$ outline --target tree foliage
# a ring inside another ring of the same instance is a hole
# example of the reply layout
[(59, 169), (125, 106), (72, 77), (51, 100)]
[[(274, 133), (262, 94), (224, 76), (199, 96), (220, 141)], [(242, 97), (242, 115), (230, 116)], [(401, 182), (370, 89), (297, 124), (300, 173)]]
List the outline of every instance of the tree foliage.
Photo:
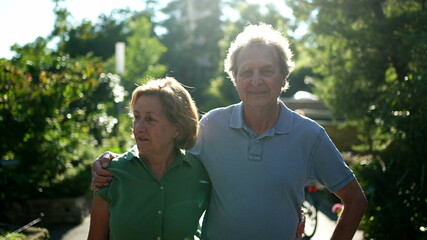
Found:
[(129, 29), (132, 34), (126, 40), (127, 44), (126, 49), (125, 72), (123, 76), (123, 83), (128, 92), (132, 92), (136, 85), (140, 85), (149, 78), (158, 78), (163, 76), (166, 71), (166, 66), (158, 63), (161, 57), (167, 50), (157, 37), (153, 35), (153, 28), (148, 17), (142, 14), (143, 15), (137, 15), (128, 21)]
[[(95, 146), (101, 146), (102, 141), (111, 137), (117, 121), (116, 105), (123, 100), (124, 89), (119, 85), (119, 77), (103, 71), (101, 59), (90, 57), (71, 58), (68, 54), (63, 55), (48, 49), (46, 40), (40, 37), (34, 42), (21, 47), (14, 46), (17, 56), (10, 60), (0, 59), (0, 129), (2, 133), (0, 137), (0, 157), (5, 165), (0, 167), (0, 186), (2, 190), (0, 194), (1, 212), (9, 206), (12, 202), (37, 197), (60, 197), (74, 196), (86, 193), (89, 189), (90, 172), (87, 160), (91, 161), (95, 156), (91, 153)], [(79, 177), (81, 181), (69, 181), (70, 185), (62, 188), (56, 188), (61, 179), (70, 179)], [(7, 166), (15, 161), (15, 166)]]
[(66, 34), (67, 38), (62, 41), (62, 51), (69, 53), (71, 57), (86, 56), (89, 52), (95, 56), (101, 57), (102, 60), (106, 60), (114, 55), (116, 42), (125, 42), (127, 38), (131, 35), (131, 31), (127, 25), (127, 21), (134, 13), (124, 9), (119, 9), (117, 10), (113, 10), (110, 15), (100, 15), (97, 23), (92, 23), (91, 21), (85, 20), (78, 25), (68, 30)]
[(184, 84), (193, 88), (191, 94), (201, 108), (203, 109), (206, 101), (205, 91), (208, 86), (210, 81), (215, 75), (217, 71), (219, 59), (219, 54), (218, 41), (223, 37), (221, 28), (222, 26), (221, 18), (220, 0), (173, 0), (161, 11), (168, 16), (166, 20), (161, 23), (166, 32), (161, 38), (162, 43), (166, 46), (168, 50), (161, 59), (161, 62), (169, 67), (168, 75), (171, 75)]
[(334, 109), (336, 114), (344, 116), (359, 127), (366, 147), (358, 149), (373, 155), (372, 160), (358, 167), (356, 171), (366, 190), (370, 203), (362, 226), (368, 239), (399, 239), (404, 238), (425, 239), (427, 222), (426, 209), (427, 194), (424, 186), (426, 181), (425, 175), (426, 161), (427, 130), (424, 123), (427, 118), (426, 112), (427, 76), (427, 24), (427, 14), (424, 1), (382, 0), (360, 0), (356, 1), (342, 0), (313, 0), (309, 1), (286, 1), (292, 7), (298, 20), (308, 22), (311, 31), (305, 38), (314, 71), (321, 76), (317, 81), (317, 90), (323, 100)]
[[(115, 44), (118, 42), (124, 42), (126, 46), (125, 54), (126, 58), (125, 63), (125, 70), (121, 80), (125, 88), (128, 92), (132, 92), (136, 85), (141, 84), (148, 79), (162, 77), (166, 71), (167, 67), (158, 63), (161, 56), (166, 52), (166, 48), (160, 41), (153, 31), (153, 25), (150, 19), (151, 14), (147, 11), (135, 12), (125, 9), (112, 10), (111, 15), (100, 15), (96, 24), (86, 20), (75, 26), (68, 27), (68, 31), (62, 34), (65, 35), (59, 43), (59, 51), (68, 54), (72, 57), (77, 57), (90, 55), (98, 57), (106, 61), (105, 68), (111, 72), (115, 72)], [(57, 20), (63, 22), (67, 22), (68, 15), (66, 10), (56, 11), (58, 15)], [(54, 34), (60, 31), (54, 31)]]
[[(56, 20), (52, 34), (46, 39), (41, 38), (24, 46), (15, 45), (12, 49), (18, 53), (12, 60), (0, 60), (0, 143), (0, 157), (8, 162), (18, 158), (21, 163), (15, 167), (2, 167), (0, 177), (0, 207), (7, 207), (7, 200), (23, 199), (43, 194), (47, 195), (67, 189), (62, 195), (79, 194), (88, 185), (70, 184), (65, 175), (88, 166), (81, 163), (82, 159), (93, 160), (90, 151), (96, 151), (108, 141), (109, 150), (123, 151), (129, 139), (129, 120), (123, 113), (126, 109), (121, 103), (125, 95), (147, 79), (171, 75), (186, 85), (194, 88), (191, 93), (203, 111), (240, 101), (234, 87), (223, 71), (223, 61), (230, 43), (246, 24), (264, 22), (272, 25), (289, 37), (297, 67), (290, 76), (291, 88), (284, 94), (289, 96), (299, 90), (312, 90), (306, 79), (315, 79), (315, 90), (338, 117), (343, 117), (359, 128), (364, 145), (354, 147), (361, 154), (369, 154), (368, 161), (361, 162), (354, 169), (368, 196), (370, 205), (361, 225), (368, 239), (426, 239), (427, 217), (426, 175), (427, 135), (426, 123), (427, 99), (427, 16), (425, 0), (285, 0), (295, 16), (285, 16), (273, 5), (248, 4), (244, 1), (208, 0), (171, 0), (162, 11), (166, 16), (159, 22), (152, 21), (159, 1), (150, 0), (145, 11), (116, 10), (109, 15), (102, 15), (96, 23), (85, 21), (73, 26), (68, 20), (71, 14), (59, 4), (62, 0), (55, 0)], [(121, 77), (107, 72), (114, 72), (114, 45), (118, 40), (126, 43), (126, 71)], [(237, 19), (225, 19), (220, 8), (228, 8), (237, 10)], [(308, 34), (295, 38), (295, 31), (300, 23), (308, 25)], [(53, 39), (60, 39), (56, 50), (47, 48), (47, 43)], [(155, 27), (161, 27), (165, 32), (157, 37)], [(67, 188), (57, 187), (67, 183)]]
[[(0, 59), (0, 129), (2, 133), (0, 137), (0, 158), (3, 162), (0, 166), (0, 209), (2, 214), (13, 202), (40, 197), (69, 197), (84, 194), (89, 190), (90, 176), (89, 166), (95, 157), (106, 148), (118, 152), (123, 152), (128, 148), (131, 141), (130, 122), (123, 103), (127, 94), (148, 77), (161, 77), (167, 68), (157, 63), (166, 49), (155, 35), (147, 12), (136, 13), (125, 10), (114, 11), (110, 16), (101, 15), (97, 24), (85, 21), (75, 27), (68, 22), (69, 12), (57, 4), (55, 8), (56, 20), (52, 34), (45, 39), (41, 38), (24, 46), (14, 45), (12, 49), (16, 52), (16, 56), (10, 60)], [(126, 71), (122, 77), (115, 74), (110, 62), (114, 62), (114, 43), (122, 40), (127, 43), (126, 55), (127, 59)], [(55, 38), (59, 39), (57, 49), (48, 49), (48, 43)]]

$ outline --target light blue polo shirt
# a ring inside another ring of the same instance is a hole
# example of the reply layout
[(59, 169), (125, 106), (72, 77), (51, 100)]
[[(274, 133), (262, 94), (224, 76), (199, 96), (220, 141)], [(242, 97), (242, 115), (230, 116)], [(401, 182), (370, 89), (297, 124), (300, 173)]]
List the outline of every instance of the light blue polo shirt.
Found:
[(203, 116), (200, 122), (200, 133), (196, 146), (190, 151), (200, 158), (208, 172), (212, 183), (212, 189), (210, 206), (206, 215), (202, 233), (204, 239), (216, 240), (233, 239), (257, 240), (262, 239), (295, 239), (297, 226), (299, 222), (301, 207), (304, 197), (304, 187), (309, 178), (314, 178), (324, 185), (332, 192), (338, 190), (354, 179), (354, 175), (344, 162), (340, 154), (322, 127), (315, 122), (288, 109), (284, 104), (280, 101), (281, 111), (280, 116), (276, 125), (259, 136), (252, 130), (246, 126), (242, 117), (242, 103), (223, 108), (213, 110)]

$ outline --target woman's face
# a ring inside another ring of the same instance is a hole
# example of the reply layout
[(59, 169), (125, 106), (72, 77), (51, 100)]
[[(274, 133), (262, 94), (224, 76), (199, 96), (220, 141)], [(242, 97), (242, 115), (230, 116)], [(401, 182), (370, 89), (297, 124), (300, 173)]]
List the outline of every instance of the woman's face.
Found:
[(134, 126), (133, 130), (134, 136), (139, 152), (145, 156), (166, 153), (173, 150), (175, 146), (174, 140), (179, 134), (178, 127), (168, 119), (162, 104), (157, 96), (149, 95), (141, 95), (137, 100), (133, 108), (134, 122)]

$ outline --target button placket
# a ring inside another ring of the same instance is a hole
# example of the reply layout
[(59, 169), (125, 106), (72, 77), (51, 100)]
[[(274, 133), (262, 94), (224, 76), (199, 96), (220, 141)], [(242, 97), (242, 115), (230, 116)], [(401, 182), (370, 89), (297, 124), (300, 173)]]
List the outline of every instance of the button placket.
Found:
[(262, 159), (262, 153), (263, 145), (263, 141), (262, 141), (258, 139), (254, 139), (254, 141), (250, 144), (249, 151), (249, 160), (256, 161), (261, 161)]
[(158, 191), (156, 205), (156, 215), (155, 219), (156, 223), (156, 231), (157, 239), (161, 239), (162, 237), (163, 221), (164, 214), (165, 198), (165, 187), (162, 181), (160, 179), (158, 182), (159, 186), (158, 187), (159, 190)]

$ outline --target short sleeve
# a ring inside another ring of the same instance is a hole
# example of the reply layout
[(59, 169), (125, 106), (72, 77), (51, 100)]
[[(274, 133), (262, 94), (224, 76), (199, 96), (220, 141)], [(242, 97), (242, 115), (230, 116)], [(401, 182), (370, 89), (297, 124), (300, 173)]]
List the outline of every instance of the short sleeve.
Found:
[(195, 145), (189, 150), (187, 151), (189, 152), (200, 159), (203, 154), (204, 144), (204, 137), (205, 131), (204, 124), (206, 120), (205, 118), (202, 118), (199, 123), (199, 129), (198, 134)]
[(95, 195), (99, 195), (102, 198), (108, 202), (109, 202), (108, 197), (109, 190), (109, 186), (105, 186), (107, 187), (103, 187), (99, 190), (94, 192)]
[(355, 178), (353, 173), (344, 161), (340, 153), (331, 140), (323, 128), (319, 135), (317, 141), (312, 153), (311, 158), (311, 168), (310, 175), (319, 182), (327, 188), (331, 192), (335, 192), (345, 186)]

